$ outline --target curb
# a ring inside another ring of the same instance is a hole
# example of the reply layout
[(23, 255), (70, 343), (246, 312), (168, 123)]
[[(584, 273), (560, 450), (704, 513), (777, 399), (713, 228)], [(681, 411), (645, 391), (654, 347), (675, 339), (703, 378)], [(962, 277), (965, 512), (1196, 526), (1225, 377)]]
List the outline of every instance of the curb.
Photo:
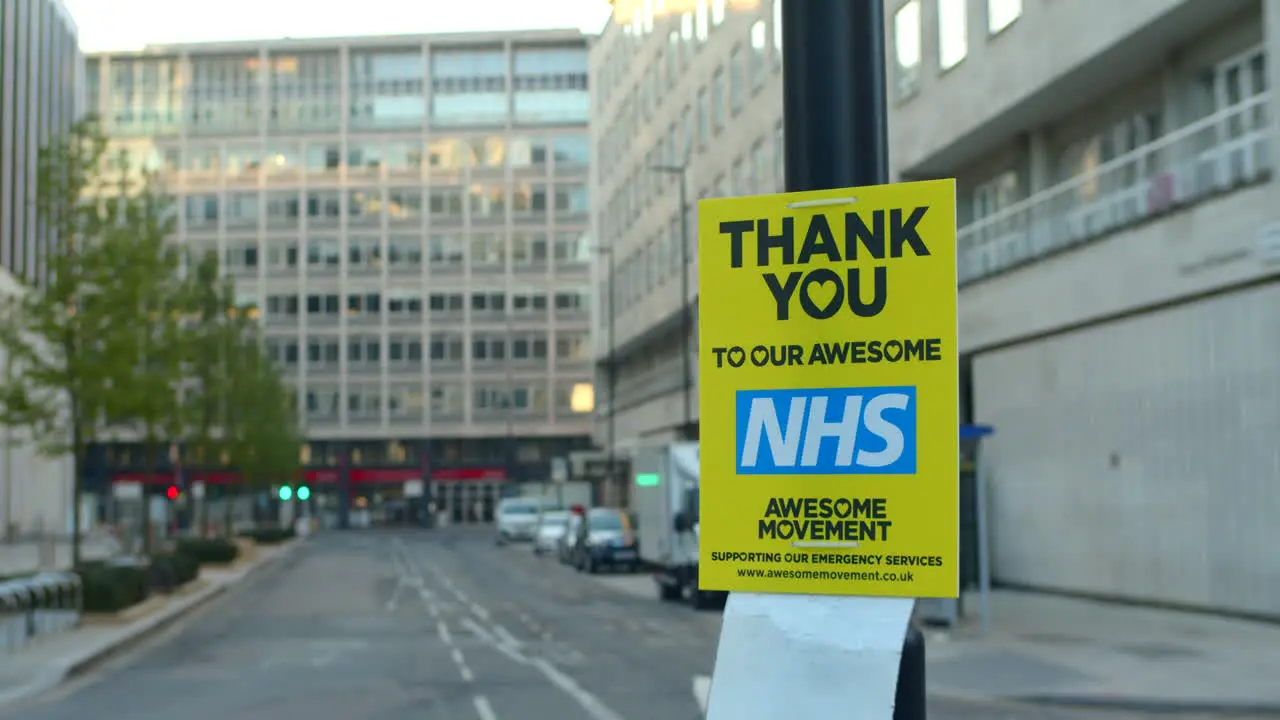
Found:
[(1171, 715), (1186, 714), (1251, 717), (1280, 717), (1280, 702), (1273, 701), (1269, 702), (1250, 701), (1230, 702), (1210, 700), (1170, 700), (1161, 698), (1048, 695), (1028, 695), (1010, 698), (1016, 702), (1045, 706), (1094, 710), (1110, 710), (1150, 714), (1166, 714)]
[(264, 569), (274, 566), (295, 552), (301, 541), (292, 541), (272, 557), (256, 564), (235, 580), (214, 585), (202, 591), (189, 603), (166, 614), (154, 616), (146, 621), (135, 631), (117, 641), (73, 661), (64, 667), (55, 681), (55, 685), (83, 674), (87, 670), (116, 655), (121, 654), (168, 628), (236, 588), (256, 578)]
[(191, 602), (170, 612), (149, 618), (135, 631), (106, 646), (98, 648), (84, 656), (76, 659), (62, 668), (57, 683), (72, 679), (82, 674), (94, 666), (116, 655), (121, 654), (143, 642), (152, 636), (175, 624), (180, 620), (224, 594), (231, 588), (232, 584), (218, 584), (201, 591)]
[(929, 689), (928, 698), (966, 704), (981, 705), (1032, 706), (1087, 710), (1141, 713), (1151, 715), (1208, 715), (1228, 717), (1280, 717), (1280, 702), (1228, 702), (1209, 700), (1171, 700), (1158, 698), (1128, 697), (1076, 694), (983, 695), (955, 691)]

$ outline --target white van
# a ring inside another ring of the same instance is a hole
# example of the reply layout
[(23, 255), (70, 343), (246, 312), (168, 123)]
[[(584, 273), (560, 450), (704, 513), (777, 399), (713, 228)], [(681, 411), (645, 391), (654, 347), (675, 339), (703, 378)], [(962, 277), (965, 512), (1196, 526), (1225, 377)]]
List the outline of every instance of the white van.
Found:
[(535, 498), (513, 497), (503, 499), (499, 502), (496, 513), (497, 543), (504, 544), (508, 542), (532, 540), (537, 527), (539, 516), (544, 504)]

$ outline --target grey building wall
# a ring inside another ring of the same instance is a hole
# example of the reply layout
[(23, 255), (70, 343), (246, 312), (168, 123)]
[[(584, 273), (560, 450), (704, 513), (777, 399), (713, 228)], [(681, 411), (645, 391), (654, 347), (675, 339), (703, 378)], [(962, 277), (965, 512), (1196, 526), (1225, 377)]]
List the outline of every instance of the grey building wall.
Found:
[(79, 103), (80, 56), (75, 23), (58, 0), (0, 0), (0, 266), (27, 283), (38, 283), (46, 271), (46, 255), (55, 238), (38, 220), (36, 179), (39, 149), (75, 118)]

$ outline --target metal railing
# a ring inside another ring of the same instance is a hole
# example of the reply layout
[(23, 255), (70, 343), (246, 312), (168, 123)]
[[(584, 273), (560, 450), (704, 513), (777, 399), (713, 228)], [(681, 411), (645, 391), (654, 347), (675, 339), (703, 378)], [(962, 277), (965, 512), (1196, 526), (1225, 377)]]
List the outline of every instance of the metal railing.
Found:
[(83, 590), (80, 577), (73, 573), (41, 573), (32, 576), (0, 582), (0, 643), (5, 651), (14, 651), (42, 637), (66, 631), (77, 626), (81, 618), (83, 606)]
[(1272, 167), (1267, 106), (1270, 94), (1265, 92), (1199, 120), (958, 230), (958, 281), (961, 286), (1017, 267), (1147, 219), (1266, 178)]

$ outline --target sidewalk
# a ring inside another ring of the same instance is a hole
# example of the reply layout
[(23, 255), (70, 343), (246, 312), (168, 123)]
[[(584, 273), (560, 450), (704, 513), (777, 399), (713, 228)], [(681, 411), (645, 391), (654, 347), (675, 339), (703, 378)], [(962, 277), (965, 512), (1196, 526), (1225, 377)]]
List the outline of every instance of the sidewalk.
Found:
[[(1011, 591), (993, 591), (991, 598), (991, 629), (983, 636), (974, 617), (952, 632), (930, 631), (928, 677), (931, 695), (964, 699), (1003, 699), (1155, 712), (1169, 711), (1280, 713), (1280, 626), (1210, 616)], [(976, 596), (970, 610), (976, 615)]]
[(296, 540), (275, 548), (259, 547), (255, 558), (244, 566), (223, 570), (202, 570), (198, 582), (203, 584), (187, 593), (168, 597), (153, 611), (135, 620), (112, 623), (87, 623), (76, 629), (41, 640), (9, 654), (0, 654), (0, 706), (26, 699), (47, 691), (91, 666), (171, 625), (250, 576), (289, 556), (304, 540)]

